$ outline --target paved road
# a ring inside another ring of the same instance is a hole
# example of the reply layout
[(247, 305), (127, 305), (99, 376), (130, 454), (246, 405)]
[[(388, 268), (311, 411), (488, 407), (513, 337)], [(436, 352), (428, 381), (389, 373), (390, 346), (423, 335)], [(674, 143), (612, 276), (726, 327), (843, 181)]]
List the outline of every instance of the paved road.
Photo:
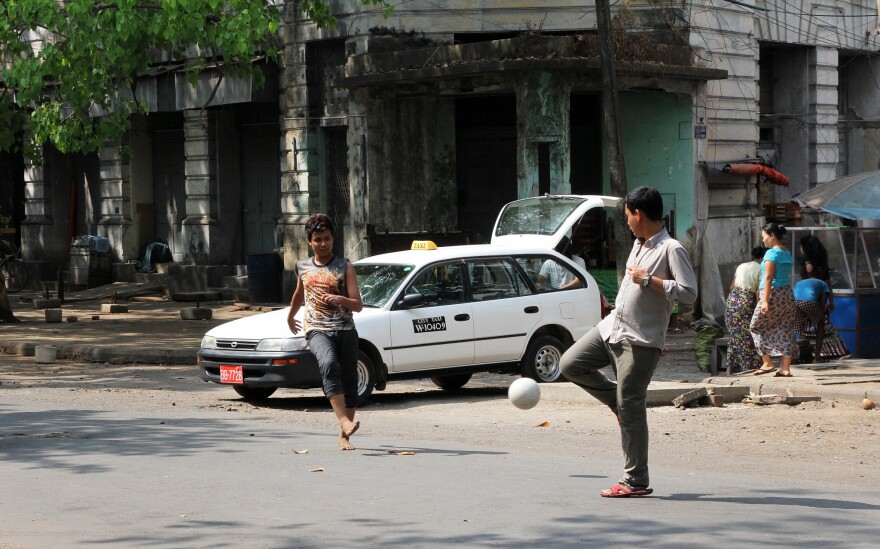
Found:
[[(807, 471), (788, 470), (783, 460), (750, 464), (748, 447), (736, 456), (713, 446), (704, 433), (705, 446), (665, 444), (653, 449), (656, 496), (637, 500), (605, 500), (596, 495), (616, 479), (620, 466), (615, 426), (602, 407), (543, 402), (528, 413), (515, 410), (505, 402), (503, 388), (479, 387), (457, 396), (427, 390), (427, 385), (411, 384), (376, 398), (373, 406), (363, 411), (364, 429), (356, 435), (357, 452), (336, 450), (330, 414), (322, 398), (301, 393), (270, 400), (268, 406), (252, 407), (213, 386), (197, 382), (180, 369), (156, 369), (127, 383), (130, 367), (79, 385), (74, 373), (42, 384), (23, 376), (19, 383), (6, 377), (0, 388), (0, 479), (0, 547), (389, 547), (489, 546), (494, 547), (627, 547), (786, 546), (846, 548), (876, 546), (880, 483), (869, 468), (846, 462), (854, 478), (841, 483)], [(684, 422), (655, 410), (653, 420), (666, 435), (689, 434)], [(560, 429), (536, 429), (537, 421), (546, 418)], [(735, 410), (707, 410), (720, 419)]]

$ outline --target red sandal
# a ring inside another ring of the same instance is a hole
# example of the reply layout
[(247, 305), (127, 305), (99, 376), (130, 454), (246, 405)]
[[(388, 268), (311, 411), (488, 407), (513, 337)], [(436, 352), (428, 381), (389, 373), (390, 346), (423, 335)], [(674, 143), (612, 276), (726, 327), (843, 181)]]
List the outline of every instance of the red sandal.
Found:
[(654, 490), (650, 488), (640, 489), (635, 489), (619, 484), (612, 487), (601, 491), (600, 494), (602, 497), (615, 498), (636, 497), (650, 495)]

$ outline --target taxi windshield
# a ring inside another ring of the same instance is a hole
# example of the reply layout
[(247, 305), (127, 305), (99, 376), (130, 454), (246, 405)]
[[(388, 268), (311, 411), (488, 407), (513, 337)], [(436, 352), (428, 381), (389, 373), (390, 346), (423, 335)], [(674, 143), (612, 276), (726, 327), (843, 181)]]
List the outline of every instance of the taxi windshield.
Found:
[(363, 305), (367, 307), (382, 307), (394, 294), (404, 280), (414, 269), (414, 265), (400, 264), (380, 264), (358, 263), (354, 265), (357, 276), (358, 284)]
[(545, 235), (553, 235), (560, 227), (574, 210), (587, 199), (580, 197), (536, 197), (516, 201), (507, 205), (500, 215), (500, 219), (495, 232), (495, 236), (500, 236), (520, 234)]

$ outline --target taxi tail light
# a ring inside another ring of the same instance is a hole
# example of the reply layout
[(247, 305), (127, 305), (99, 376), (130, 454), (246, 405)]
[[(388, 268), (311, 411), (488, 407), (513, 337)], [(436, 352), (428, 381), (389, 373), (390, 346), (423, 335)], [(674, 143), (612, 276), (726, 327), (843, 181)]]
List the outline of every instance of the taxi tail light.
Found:
[(274, 359), (272, 362), (273, 365), (289, 365), (296, 364), (299, 360), (295, 358), (290, 358), (292, 359)]

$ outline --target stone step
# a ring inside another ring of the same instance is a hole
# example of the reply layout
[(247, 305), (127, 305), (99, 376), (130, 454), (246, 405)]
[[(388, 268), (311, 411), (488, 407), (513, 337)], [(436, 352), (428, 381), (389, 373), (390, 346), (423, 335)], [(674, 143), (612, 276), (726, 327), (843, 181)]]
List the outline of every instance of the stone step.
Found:
[(222, 281), (223, 287), (233, 289), (248, 289), (248, 277), (245, 275), (238, 275), (236, 276), (226, 276), (222, 277)]
[(246, 288), (234, 288), (224, 287), (222, 288), (216, 288), (211, 290), (218, 292), (221, 296), (222, 301), (246, 302), (249, 301), (249, 290)]
[(132, 282), (150, 283), (159, 284), (167, 287), (168, 283), (168, 279), (166, 274), (156, 273), (145, 273), (135, 272), (132, 276)]

